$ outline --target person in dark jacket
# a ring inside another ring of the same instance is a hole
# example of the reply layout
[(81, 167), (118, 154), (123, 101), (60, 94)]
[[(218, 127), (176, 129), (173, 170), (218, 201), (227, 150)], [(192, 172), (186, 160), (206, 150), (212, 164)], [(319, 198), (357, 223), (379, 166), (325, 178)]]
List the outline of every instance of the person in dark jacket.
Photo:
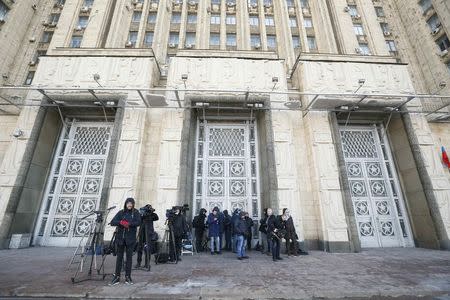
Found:
[[(209, 234), (211, 255), (217, 254), (221, 254), (220, 243), (221, 219), (220, 221), (219, 211), (218, 207), (214, 207), (212, 211), (208, 217), (208, 222), (207, 220), (209, 230)], [(214, 246), (216, 246), (216, 251), (214, 251)]]
[(250, 258), (246, 255), (245, 248), (245, 240), (249, 233), (248, 232), (248, 227), (247, 223), (245, 219), (245, 212), (240, 212), (239, 217), (235, 224), (234, 231), (237, 241), (237, 255), (239, 260), (246, 259)]
[(205, 223), (206, 221), (206, 213), (207, 213), (206, 209), (202, 208), (200, 210), (198, 215), (194, 217), (192, 224), (193, 227), (195, 231), (196, 245), (196, 252), (200, 252), (204, 251), (203, 246), (203, 238), (205, 230), (207, 227)]
[[(185, 216), (181, 212), (181, 208), (177, 206), (174, 210), (174, 215), (172, 219), (170, 224), (173, 234), (173, 240), (170, 234), (169, 241), (169, 261), (181, 261), (181, 256), (182, 240), (187, 236), (188, 228), (187, 222)], [(175, 250), (173, 246), (173, 245), (175, 245)]]
[(298, 256), (298, 251), (297, 236), (293, 220), (291, 216), (290, 217), (290, 212), (288, 208), (284, 208), (283, 211), (283, 215), (281, 216), (281, 220), (286, 231), (285, 237), (287, 254), (289, 256), (291, 255)]
[(235, 209), (235, 210), (232, 217), (231, 218), (232, 237), (232, 252), (235, 253), (237, 252), (237, 236), (235, 232), (235, 229), (236, 225), (240, 218), (240, 209)]
[(139, 229), (138, 237), (139, 237), (137, 249), (137, 263), (135, 267), (140, 269), (143, 255), (144, 253), (144, 268), (149, 269), (150, 263), (151, 254), (155, 253), (157, 236), (154, 229), (154, 222), (159, 220), (159, 216), (155, 212), (155, 211), (149, 203), (144, 208), (140, 209), (141, 219), (142, 224)]
[(247, 225), (248, 231), (248, 235), (247, 233), (246, 240), (247, 248), (250, 252), (252, 248), (252, 227), (254, 226), (253, 219), (249, 217), (249, 215), (247, 211), (245, 215), (245, 220)]
[(280, 256), (280, 250), (281, 240), (282, 238), (280, 233), (281, 233), (283, 229), (279, 218), (273, 215), (269, 215), (267, 221), (267, 229), (268, 235), (271, 240), (272, 246), (272, 257), (274, 262), (278, 260), (283, 260)]
[(119, 211), (112, 220), (110, 224), (117, 227), (116, 232), (117, 256), (115, 272), (110, 285), (115, 285), (120, 283), (120, 277), (123, 261), (124, 252), (126, 251), (125, 281), (128, 284), (133, 284), (131, 277), (132, 257), (136, 242), (136, 236), (137, 228), (141, 223), (141, 218), (138, 210), (135, 209), (135, 200), (132, 198), (127, 198), (125, 202), (123, 210)]
[(260, 242), (261, 246), (261, 250), (262, 254), (267, 253), (267, 255), (270, 255), (271, 251), (271, 239), (268, 235), (267, 228), (267, 221), (269, 216), (269, 212), (270, 210), (270, 215), (272, 215), (272, 211), (269, 207), (269, 209), (265, 208), (267, 209), (264, 209), (264, 215), (261, 219), (260, 221), (259, 232), (261, 232), (261, 238)]
[(228, 213), (228, 210), (224, 210), (223, 212), (224, 216), (223, 227), (224, 227), (225, 241), (225, 250), (227, 251), (231, 251), (232, 249), (231, 242), (232, 230), (231, 217)]

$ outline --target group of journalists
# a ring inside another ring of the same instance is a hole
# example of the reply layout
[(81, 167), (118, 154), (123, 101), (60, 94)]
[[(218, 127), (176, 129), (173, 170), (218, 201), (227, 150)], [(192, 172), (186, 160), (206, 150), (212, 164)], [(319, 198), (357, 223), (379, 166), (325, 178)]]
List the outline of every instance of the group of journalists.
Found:
[[(249, 259), (245, 252), (252, 249), (252, 230), (255, 223), (248, 213), (237, 209), (230, 215), (227, 210), (221, 211), (217, 206), (208, 214), (205, 208), (200, 209), (199, 214), (195, 216), (191, 224), (188, 223), (186, 217), (187, 206), (178, 206), (166, 211), (166, 215), (168, 228), (169, 248), (167, 260), (174, 262), (181, 261), (181, 252), (183, 245), (183, 240), (189, 239), (191, 231), (191, 225), (195, 233), (195, 248), (196, 252), (210, 251), (211, 255), (222, 255), (222, 250), (235, 252), (239, 260)], [(134, 198), (127, 198), (123, 209), (118, 212), (109, 224), (116, 227), (114, 242), (117, 257), (115, 271), (110, 285), (115, 285), (119, 283), (125, 255), (125, 284), (133, 284), (131, 276), (133, 252), (137, 251), (137, 261), (136, 268), (140, 268), (144, 258), (144, 268), (149, 268), (151, 254), (157, 254), (156, 244), (158, 236), (154, 229), (154, 222), (159, 220), (158, 216), (149, 204), (137, 211)], [(264, 209), (264, 215), (259, 223), (260, 240), (256, 248), (267, 255), (271, 255), (274, 262), (282, 260), (280, 256), (281, 242), (285, 240), (287, 254), (295, 256), (299, 255), (298, 238), (290, 212), (287, 208), (283, 209), (282, 215), (276, 216), (271, 208)]]

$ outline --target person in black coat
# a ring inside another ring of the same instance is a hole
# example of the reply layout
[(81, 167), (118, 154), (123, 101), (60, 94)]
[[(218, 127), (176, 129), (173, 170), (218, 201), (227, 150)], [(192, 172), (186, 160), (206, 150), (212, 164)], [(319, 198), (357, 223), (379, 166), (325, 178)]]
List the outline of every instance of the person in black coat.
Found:
[(136, 268), (140, 268), (142, 260), (143, 253), (145, 253), (144, 267), (149, 269), (151, 254), (155, 252), (156, 248), (155, 244), (157, 239), (157, 235), (154, 230), (154, 221), (159, 221), (159, 216), (155, 212), (155, 211), (150, 204), (149, 204), (144, 207), (140, 209), (141, 219), (142, 223), (139, 229), (138, 237), (139, 237), (137, 249), (137, 261)]
[(247, 225), (248, 231), (248, 235), (246, 236), (246, 240), (247, 248), (250, 252), (252, 248), (252, 228), (254, 225), (252, 218), (249, 217), (249, 213), (247, 212), (246, 211), (245, 217), (245, 221)]
[[(174, 215), (171, 220), (169, 225), (171, 227), (173, 234), (173, 238), (170, 234), (169, 241), (169, 251), (170, 261), (181, 261), (181, 256), (182, 240), (187, 237), (188, 227), (187, 222), (185, 216), (181, 212), (181, 208), (177, 206), (174, 210)], [(173, 247), (175, 244), (175, 250)]]
[(224, 225), (225, 241), (225, 250), (227, 251), (231, 251), (232, 249), (231, 243), (232, 230), (231, 217), (228, 212), (228, 210), (224, 210), (223, 212), (224, 216), (223, 227)]
[(297, 236), (293, 220), (291, 216), (290, 217), (290, 213), (289, 209), (285, 208), (283, 210), (283, 214), (281, 217), (281, 221), (286, 231), (285, 237), (287, 254), (289, 256), (291, 255), (298, 256), (298, 246), (297, 242), (298, 236)]
[(195, 229), (196, 245), (196, 251), (199, 252), (204, 251), (203, 242), (204, 233), (207, 227), (205, 223), (206, 217), (206, 213), (207, 213), (206, 209), (202, 208), (201, 208), (198, 215), (194, 217), (192, 224), (193, 228)]
[(281, 242), (282, 236), (281, 238), (281, 233), (283, 230), (282, 226), (283, 226), (279, 218), (273, 215), (269, 215), (267, 221), (267, 227), (268, 237), (271, 238), (272, 248), (272, 257), (274, 262), (278, 260), (283, 260), (280, 256), (280, 248)]
[(111, 226), (116, 226), (116, 234), (117, 256), (115, 272), (110, 285), (117, 285), (120, 281), (120, 276), (123, 263), (123, 257), (126, 249), (125, 282), (128, 284), (133, 284), (131, 277), (132, 257), (133, 252), (136, 245), (136, 236), (137, 228), (141, 223), (141, 217), (138, 210), (135, 209), (135, 200), (132, 198), (127, 198), (124, 205), (124, 208), (117, 213), (110, 223)]
[(248, 237), (248, 227), (247, 223), (245, 219), (245, 212), (240, 212), (239, 217), (236, 221), (234, 225), (234, 233), (236, 237), (237, 243), (236, 247), (237, 255), (239, 260), (247, 259), (250, 257), (246, 256), (245, 247), (245, 239), (247, 235)]

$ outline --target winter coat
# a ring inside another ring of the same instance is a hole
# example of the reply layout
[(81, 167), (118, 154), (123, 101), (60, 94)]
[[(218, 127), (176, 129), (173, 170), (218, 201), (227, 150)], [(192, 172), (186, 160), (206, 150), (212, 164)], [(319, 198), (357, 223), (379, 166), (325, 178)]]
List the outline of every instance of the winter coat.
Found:
[(252, 228), (254, 225), (252, 218), (248, 217), (245, 217), (246, 225), (247, 223), (248, 232), (250, 233), (252, 232)]
[(193, 220), (192, 225), (195, 230), (195, 232), (200, 233), (198, 234), (203, 233), (206, 228), (205, 222), (206, 218), (206, 215), (204, 214), (200, 214), (196, 216), (195, 216)]
[(285, 238), (288, 239), (296, 240), (297, 238), (297, 236), (295, 228), (292, 217), (290, 217), (285, 221), (283, 221), (286, 232)]
[[(136, 243), (136, 238), (137, 228), (141, 223), (141, 217), (138, 210), (135, 209), (129, 210), (125, 208), (125, 209), (119, 211), (112, 220), (110, 224), (117, 227), (116, 238), (116, 242), (119, 246), (124, 244), (129, 245)], [(129, 221), (129, 228), (124, 227), (119, 223), (123, 220)]]
[(260, 221), (259, 231), (265, 234), (267, 234), (267, 216), (264, 216)]
[(181, 238), (185, 237), (188, 231), (188, 225), (184, 215), (180, 213), (181, 214), (176, 215), (173, 217), (172, 226), (173, 233), (175, 238)]
[(231, 216), (229, 215), (224, 215), (223, 228), (224, 226), (224, 232), (230, 232), (232, 231)]
[(234, 229), (234, 233), (237, 235), (241, 235), (248, 236), (249, 232), (248, 229), (248, 225), (245, 219), (242, 219), (240, 218), (236, 221)]
[(235, 231), (237, 224), (237, 223), (240, 219), (240, 215), (235, 213), (231, 218), (231, 222), (232, 232), (234, 234), (236, 234)]
[(208, 217), (208, 223), (209, 233), (209, 237), (216, 237), (220, 236), (221, 232), (221, 222), (219, 214), (215, 215), (211, 213)]

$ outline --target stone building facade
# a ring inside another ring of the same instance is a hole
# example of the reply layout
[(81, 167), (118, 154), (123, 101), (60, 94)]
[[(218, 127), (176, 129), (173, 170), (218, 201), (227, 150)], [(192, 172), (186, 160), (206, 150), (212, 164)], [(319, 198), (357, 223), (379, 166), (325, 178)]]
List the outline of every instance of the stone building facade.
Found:
[[(138, 207), (151, 203), (161, 217), (173, 205), (190, 204), (190, 216), (201, 208), (244, 209), (258, 222), (264, 208), (271, 207), (279, 214), (284, 207), (290, 208), (300, 239), (307, 248), (338, 252), (358, 251), (368, 247), (421, 247), (450, 250), (450, 172), (441, 159), (441, 145), (450, 149), (449, 103), (450, 79), (450, 8), (445, 0), (122, 0), (52, 0), (18, 1), (0, 0), (0, 81), (0, 247), (7, 247), (19, 241), (24, 245), (74, 246), (90, 226), (93, 217), (83, 218), (95, 210), (116, 206), (109, 216), (122, 207), (125, 197), (136, 197)], [(106, 239), (111, 237), (113, 228), (107, 228)], [(163, 221), (155, 227), (163, 232)]]

